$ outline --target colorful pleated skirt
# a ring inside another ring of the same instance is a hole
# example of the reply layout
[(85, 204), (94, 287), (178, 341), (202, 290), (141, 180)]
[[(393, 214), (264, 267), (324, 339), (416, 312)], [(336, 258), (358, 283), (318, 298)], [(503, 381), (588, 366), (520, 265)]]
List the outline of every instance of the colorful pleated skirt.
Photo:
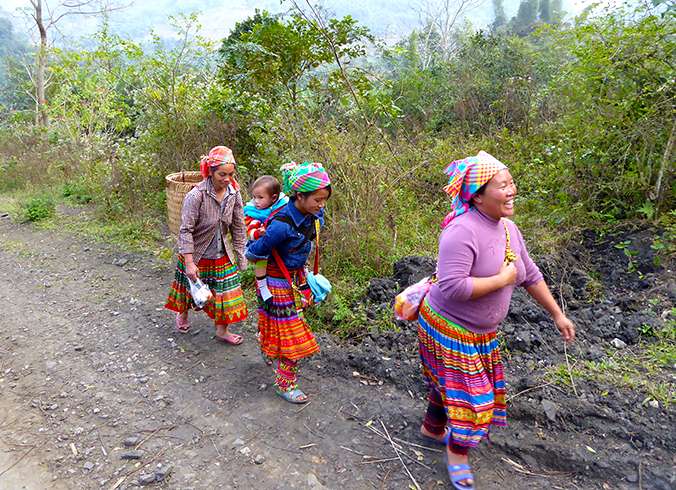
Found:
[[(216, 259), (201, 259), (198, 264), (200, 278), (212, 291), (213, 299), (204, 306), (203, 310), (213, 320), (216, 325), (226, 325), (240, 322), (246, 319), (248, 313), (242, 290), (238, 268), (232, 264), (227, 255)], [(191, 309), (196, 309), (191, 297), (189, 284), (185, 269), (184, 257), (179, 255), (174, 279), (171, 285), (165, 308), (181, 313)]]
[(457, 445), (467, 447), (476, 447), (488, 434), (490, 425), (506, 426), (506, 410), (504, 373), (496, 333), (476, 334), (448, 320), (433, 309), (425, 298), (420, 310), (418, 332), (420, 353), (424, 375), (431, 388), (439, 391), (447, 416), (447, 424), (451, 432), (452, 442)]
[[(297, 311), (295, 294), (290, 285), (274, 262), (270, 261), (267, 267), (267, 278), (268, 286), (273, 298), (267, 302), (262, 302), (259, 296), (258, 321), (261, 349), (266, 356), (273, 359), (285, 359), (296, 361), (311, 356), (319, 351), (319, 346), (302, 312)], [(302, 271), (289, 270), (292, 277)]]

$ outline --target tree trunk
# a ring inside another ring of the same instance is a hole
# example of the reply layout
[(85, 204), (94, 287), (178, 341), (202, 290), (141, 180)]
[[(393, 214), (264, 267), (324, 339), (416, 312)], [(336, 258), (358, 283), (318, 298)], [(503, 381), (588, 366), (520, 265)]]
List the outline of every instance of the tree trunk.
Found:
[(41, 0), (37, 0), (33, 3), (35, 11), (35, 19), (40, 35), (40, 44), (37, 55), (36, 62), (36, 77), (35, 82), (37, 106), (36, 119), (36, 123), (41, 126), (47, 126), (48, 122), (48, 118), (46, 109), (45, 86), (45, 76), (47, 64), (47, 31), (45, 27), (42, 15), (42, 4)]
[[(672, 157), (676, 130), (676, 122), (673, 122), (670, 134), (660, 166), (654, 192), (652, 197), (656, 200), (656, 207), (659, 211), (663, 203), (664, 199), (664, 188), (668, 186), (664, 184), (666, 180), (668, 185), (669, 176), (671, 172), (673, 163)], [(666, 172), (666, 179), (665, 177), (665, 170)]]

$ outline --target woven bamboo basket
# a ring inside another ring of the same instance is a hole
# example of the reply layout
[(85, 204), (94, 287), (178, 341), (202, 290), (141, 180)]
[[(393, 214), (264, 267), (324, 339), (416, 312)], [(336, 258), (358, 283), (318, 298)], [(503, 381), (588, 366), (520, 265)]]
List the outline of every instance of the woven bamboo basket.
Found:
[(168, 223), (170, 232), (177, 237), (181, 223), (181, 214), (184, 196), (204, 179), (199, 171), (183, 171), (181, 172), (173, 173), (166, 176), (166, 197), (168, 216)]

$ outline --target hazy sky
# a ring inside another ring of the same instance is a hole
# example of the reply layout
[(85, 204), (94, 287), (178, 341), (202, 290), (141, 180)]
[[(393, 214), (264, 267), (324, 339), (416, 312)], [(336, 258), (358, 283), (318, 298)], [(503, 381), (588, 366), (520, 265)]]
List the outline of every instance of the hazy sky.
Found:
[[(112, 3), (130, 5), (125, 9), (110, 14), (110, 24), (113, 30), (124, 37), (142, 41), (153, 30), (161, 36), (170, 36), (172, 32), (167, 20), (168, 16), (183, 13), (200, 12), (200, 20), (203, 26), (202, 34), (214, 40), (223, 38), (236, 23), (252, 15), (256, 8), (277, 12), (289, 10), (292, 6), (291, 1), (268, 0), (108, 0)], [(367, 26), (380, 38), (397, 39), (408, 33), (420, 23), (420, 6), (437, 0), (323, 0), (316, 3), (324, 6), (337, 16), (351, 15), (361, 23)], [(58, 25), (60, 31), (67, 39), (78, 39), (96, 31), (100, 20), (79, 16), (70, 16), (62, 19)], [(25, 14), (21, 14), (19, 9), (30, 5), (29, 0), (0, 0), (0, 6), (10, 15), (17, 31), (32, 27)], [(474, 26), (480, 26), (492, 21), (492, 0), (483, 0), (480, 6), (468, 13), (468, 19)], [(594, 0), (563, 0), (564, 9), (574, 14), (579, 12)], [(518, 8), (519, 0), (504, 0), (507, 16), (512, 17)], [(60, 5), (60, 0), (42, 0), (52, 6)], [(300, 6), (305, 6), (304, 0), (297, 0)], [(605, 4), (615, 0), (606, 0)]]

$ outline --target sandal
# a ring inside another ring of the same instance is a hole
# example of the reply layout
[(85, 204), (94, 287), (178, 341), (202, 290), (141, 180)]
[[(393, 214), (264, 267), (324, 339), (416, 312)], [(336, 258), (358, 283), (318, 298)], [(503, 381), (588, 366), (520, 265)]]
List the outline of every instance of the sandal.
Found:
[(308, 402), (308, 397), (298, 388), (294, 388), (287, 391), (283, 391), (278, 388), (275, 389), (276, 394), (284, 399), (289, 402), (295, 404), (303, 404)]
[(183, 318), (181, 313), (176, 313), (176, 330), (180, 333), (184, 334), (189, 332), (191, 327), (186, 315), (185, 321), (181, 318)]
[(232, 345), (240, 345), (243, 341), (243, 337), (240, 335), (228, 332), (227, 331), (224, 337), (216, 335), (214, 337), (217, 341)]
[(421, 432), (421, 436), (426, 440), (439, 445), (447, 446), (451, 433), (450, 429), (446, 426), (443, 439), (440, 439), (426, 435)]
[[(454, 488), (457, 490), (474, 490), (474, 479), (471, 470), (470, 466), (467, 464), (454, 465), (448, 464), (447, 467), (448, 473)], [(460, 483), (461, 481), (465, 481), (470, 480), (473, 482), (469, 485)]]

